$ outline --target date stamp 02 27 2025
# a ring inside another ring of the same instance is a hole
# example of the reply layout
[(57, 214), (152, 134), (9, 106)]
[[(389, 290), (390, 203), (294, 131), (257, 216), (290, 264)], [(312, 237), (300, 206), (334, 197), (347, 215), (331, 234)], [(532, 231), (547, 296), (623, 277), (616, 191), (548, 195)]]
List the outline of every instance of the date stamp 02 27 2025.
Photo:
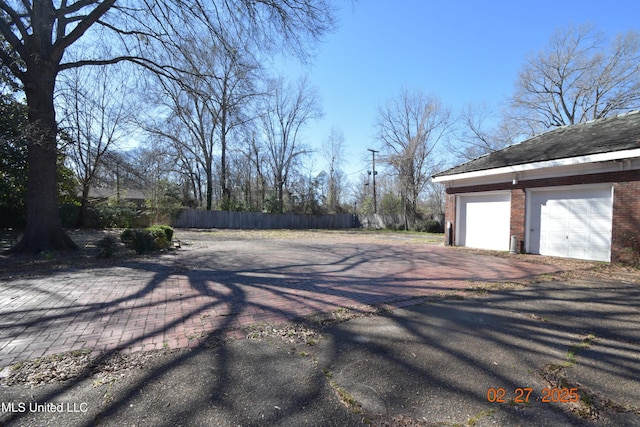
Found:
[[(544, 403), (562, 403), (579, 402), (578, 388), (543, 388), (540, 396), (535, 396), (535, 400)], [(487, 400), (492, 403), (505, 403), (510, 400), (507, 391), (503, 387), (499, 388), (489, 388), (487, 391)], [(513, 403), (528, 403), (532, 397), (533, 388), (527, 387), (523, 387), (521, 388), (516, 388), (513, 393)]]

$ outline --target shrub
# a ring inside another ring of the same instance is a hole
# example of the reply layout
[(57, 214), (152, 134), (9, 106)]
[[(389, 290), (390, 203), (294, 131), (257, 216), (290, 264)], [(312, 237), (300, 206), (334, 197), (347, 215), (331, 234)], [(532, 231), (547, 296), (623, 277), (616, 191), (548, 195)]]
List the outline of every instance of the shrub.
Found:
[(144, 253), (156, 250), (156, 243), (153, 235), (149, 231), (140, 229), (127, 229), (122, 232), (120, 237), (126, 247), (134, 250), (138, 253)]
[(149, 227), (150, 228), (157, 228), (163, 230), (166, 236), (166, 239), (170, 242), (171, 242), (173, 235), (174, 231), (172, 227), (165, 225), (155, 225), (157, 226)]
[(138, 253), (142, 253), (149, 252), (153, 251), (157, 249), (155, 240), (153, 235), (149, 232), (145, 230), (135, 230), (132, 245), (133, 249)]
[(422, 221), (416, 224), (415, 230), (420, 232), (435, 233), (442, 233), (443, 229), (440, 223), (435, 220), (432, 219), (428, 220)]
[(121, 241), (126, 245), (132, 241), (133, 239), (134, 234), (135, 230), (131, 229), (125, 229), (120, 235)]
[(169, 247), (169, 240), (167, 239), (167, 235), (164, 229), (158, 226), (154, 226), (152, 227), (148, 227), (142, 231), (149, 233), (154, 239), (155, 249), (163, 249)]
[(621, 257), (620, 261), (625, 264), (628, 264), (636, 268), (640, 267), (640, 234), (628, 232), (623, 235), (622, 238), (623, 248), (621, 252)]
[(63, 227), (67, 228), (71, 228), (76, 227), (78, 220), (80, 209), (80, 205), (72, 203), (67, 203), (59, 206), (61, 220)]
[(122, 232), (120, 237), (125, 246), (136, 251), (138, 253), (142, 253), (169, 248), (173, 233), (173, 229), (168, 226), (153, 226), (143, 229), (127, 229)]
[(389, 224), (386, 228), (393, 231), (402, 231), (406, 230), (405, 224), (403, 223), (392, 223), (394, 224)]
[(116, 239), (112, 236), (107, 236), (97, 241), (96, 245), (99, 249), (98, 257), (103, 258), (107, 258), (112, 256), (116, 252), (117, 248), (117, 243)]
[(96, 228), (108, 228), (129, 227), (133, 226), (136, 219), (141, 213), (133, 207), (127, 206), (98, 206), (91, 209), (91, 212), (89, 213), (91, 225)]

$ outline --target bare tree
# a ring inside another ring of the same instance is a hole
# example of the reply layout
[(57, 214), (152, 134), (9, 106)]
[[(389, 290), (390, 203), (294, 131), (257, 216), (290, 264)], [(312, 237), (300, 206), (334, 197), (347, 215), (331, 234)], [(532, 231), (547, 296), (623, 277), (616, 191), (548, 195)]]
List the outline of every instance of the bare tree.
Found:
[(368, 181), (368, 177), (365, 173), (361, 173), (356, 178), (350, 189), (351, 191), (351, 195), (354, 205), (354, 213), (369, 214), (373, 214), (373, 202), (372, 195)]
[(640, 35), (635, 30), (620, 34), (610, 43), (590, 25), (577, 26), (555, 31), (546, 49), (528, 57), (520, 73), (512, 103), (516, 119), (529, 126), (528, 133), (533, 134), (549, 128), (574, 124), (605, 117), (614, 114), (634, 109), (640, 107)]
[(249, 189), (254, 188), (257, 195), (254, 200), (251, 204), (251, 196), (247, 197), (250, 206), (257, 211), (263, 211), (265, 203), (267, 186), (266, 169), (266, 151), (264, 145), (261, 140), (256, 138), (255, 130), (251, 130), (251, 136), (246, 144), (240, 149), (245, 159), (247, 159), (253, 168), (247, 179), (249, 182)]
[(450, 133), (452, 124), (451, 113), (438, 99), (420, 92), (410, 92), (405, 88), (397, 97), (389, 100), (378, 112), (377, 125), (378, 138), (382, 144), (383, 160), (396, 172), (401, 188), (405, 217), (405, 224), (407, 228), (414, 225), (416, 216), (418, 199), (438, 163), (436, 148), (443, 138)]
[(428, 212), (434, 215), (443, 216), (445, 211), (446, 197), (446, 192), (445, 186), (440, 183), (435, 183), (430, 181), (427, 186), (427, 200), (426, 205)]
[(506, 115), (494, 114), (486, 104), (478, 106), (470, 105), (465, 106), (460, 116), (458, 129), (455, 140), (448, 144), (450, 151), (462, 159), (471, 160), (513, 144), (522, 136), (523, 130), (517, 122)]
[(183, 202), (189, 203), (180, 192), (181, 183), (175, 167), (176, 161), (176, 152), (166, 141), (150, 138), (143, 144), (128, 152), (127, 156), (141, 179), (137, 187), (143, 190), (146, 196), (146, 203), (152, 214), (154, 222), (167, 221), (166, 215), (169, 209)]
[(113, 149), (127, 135), (126, 130), (131, 118), (132, 106), (127, 101), (130, 97), (130, 92), (122, 81), (114, 78), (114, 69), (104, 68), (75, 68), (62, 75), (61, 88), (57, 97), (59, 109), (62, 113), (61, 126), (72, 141), (72, 146), (67, 149), (81, 189), (81, 202), (78, 226), (86, 226), (88, 197), (90, 188), (93, 184), (100, 165), (106, 152)]
[(180, 50), (182, 56), (175, 56), (183, 71), (180, 80), (160, 80), (162, 90), (155, 95), (155, 104), (168, 113), (166, 118), (152, 117), (153, 123), (144, 125), (148, 131), (171, 141), (179, 152), (186, 153), (199, 164), (205, 175), (206, 193), (206, 209), (211, 210), (213, 205), (217, 157), (219, 152), (219, 166), (218, 171), (223, 209), (229, 207), (231, 194), (228, 182), (229, 171), (228, 164), (229, 138), (234, 129), (250, 119), (246, 113), (246, 107), (251, 99), (257, 95), (255, 88), (259, 66), (247, 47), (240, 42), (230, 40), (224, 45), (220, 45), (215, 34), (204, 34), (192, 38), (185, 42)]
[[(212, 100), (212, 81), (215, 77), (200, 76), (196, 70), (184, 74), (183, 79), (179, 80), (160, 80), (160, 90), (156, 95), (156, 105), (162, 112), (161, 116), (156, 114), (149, 118), (144, 126), (145, 130), (155, 135), (169, 140), (176, 149), (190, 160), (197, 162), (204, 173), (206, 190), (205, 189), (206, 205), (207, 210), (212, 210), (214, 178), (214, 158), (217, 149), (219, 120), (220, 111)], [(215, 57), (206, 55), (203, 59), (203, 63), (211, 64)]]
[(272, 80), (268, 91), (270, 94), (263, 105), (263, 113), (261, 117), (262, 131), (266, 141), (267, 159), (277, 196), (277, 210), (282, 212), (284, 205), (284, 191), (290, 175), (301, 156), (311, 151), (301, 141), (301, 131), (308, 122), (321, 116), (321, 111), (317, 95), (309, 86), (306, 78), (302, 78), (295, 84), (287, 84), (283, 78)]
[(126, 189), (142, 189), (146, 188), (147, 178), (141, 167), (136, 156), (132, 156), (132, 152), (128, 151), (112, 150), (107, 150), (102, 156), (99, 169), (98, 168), (94, 177), (94, 182), (96, 187), (105, 187), (111, 189), (115, 189), (115, 201), (116, 205), (120, 204), (123, 200), (122, 196), (125, 195)]
[[(328, 0), (255, 1), (249, 0), (205, 1), (131, 0), (120, 3), (115, 0), (0, 1), (0, 33), (5, 42), (0, 50), (0, 62), (23, 84), (29, 112), (28, 117), (31, 128), (29, 136), (28, 157), (27, 224), (22, 241), (14, 248), (14, 252), (39, 252), (47, 250), (78, 248), (63, 232), (59, 213), (56, 188), (57, 124), (54, 105), (54, 94), (58, 74), (64, 70), (90, 65), (104, 65), (127, 61), (135, 63), (162, 75), (171, 76), (176, 67), (170, 62), (151, 57), (157, 52), (167, 52), (166, 59), (177, 50), (176, 40), (190, 32), (197, 32), (203, 24), (223, 39), (232, 30), (238, 30), (264, 50), (277, 49), (284, 44), (304, 53), (307, 42), (316, 40), (333, 26), (333, 10)], [(70, 60), (69, 50), (80, 45), (86, 41), (76, 59)], [(113, 47), (109, 50), (94, 49), (92, 45), (100, 42)], [(14, 61), (13, 52), (20, 57)]]
[(258, 95), (257, 86), (259, 66), (250, 54), (240, 55), (240, 49), (235, 48), (221, 57), (220, 74), (215, 81), (215, 89), (211, 95), (217, 105), (219, 113), (219, 127), (218, 131), (220, 144), (220, 180), (222, 196), (222, 207), (227, 210), (231, 205), (231, 190), (229, 186), (229, 167), (228, 163), (229, 145), (229, 138), (234, 131), (255, 118), (248, 111), (250, 102)]
[(176, 172), (182, 176), (187, 185), (188, 191), (186, 192), (192, 196), (185, 196), (185, 199), (189, 199), (193, 200), (187, 204), (193, 207), (197, 207), (202, 206), (204, 202), (203, 189), (203, 172), (200, 164), (189, 151), (185, 150), (179, 145), (172, 144), (172, 148), (175, 150), (176, 156), (176, 163), (175, 168)]
[(323, 145), (323, 156), (328, 166), (329, 170), (327, 178), (327, 197), (326, 204), (331, 212), (337, 212), (340, 208), (342, 186), (344, 179), (344, 174), (340, 168), (344, 161), (344, 157), (345, 143), (344, 134), (340, 129), (332, 128), (329, 136)]

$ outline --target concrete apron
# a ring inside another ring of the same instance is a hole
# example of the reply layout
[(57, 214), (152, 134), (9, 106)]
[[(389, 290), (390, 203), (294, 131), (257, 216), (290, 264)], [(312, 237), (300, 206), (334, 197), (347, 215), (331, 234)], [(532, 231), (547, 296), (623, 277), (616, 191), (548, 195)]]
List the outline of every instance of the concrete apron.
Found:
[(394, 312), (384, 317), (358, 319), (336, 326), (325, 332), (329, 340), (324, 348), (320, 364), (332, 377), (336, 387), (343, 388), (367, 414), (379, 414), (386, 418), (481, 426), (486, 425), (640, 425), (640, 347), (637, 332), (640, 328), (640, 318), (637, 285), (625, 286), (619, 283), (554, 282), (535, 285), (527, 289), (494, 292), (482, 298), (438, 300)]

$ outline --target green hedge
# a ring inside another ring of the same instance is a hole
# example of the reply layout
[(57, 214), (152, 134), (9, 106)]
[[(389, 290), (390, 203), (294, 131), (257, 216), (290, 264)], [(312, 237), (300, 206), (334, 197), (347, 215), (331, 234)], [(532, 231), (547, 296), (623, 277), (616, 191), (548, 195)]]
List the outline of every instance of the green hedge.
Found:
[(171, 227), (164, 225), (159, 225), (141, 229), (132, 229), (128, 228), (121, 233), (120, 237), (125, 246), (136, 251), (138, 253), (144, 253), (169, 248), (173, 234), (173, 230)]
[(145, 228), (153, 233), (155, 232), (159, 233), (161, 231), (165, 236), (168, 242), (171, 242), (173, 235), (174, 231), (172, 227), (165, 225), (157, 225)]
[[(144, 226), (149, 224), (149, 219), (145, 212), (138, 208), (126, 206), (87, 206), (87, 227), (99, 229), (108, 228), (127, 228)], [(77, 226), (80, 209), (79, 204), (65, 204), (60, 206), (61, 219), (64, 227), (68, 228), (72, 228)]]
[(435, 233), (441, 233), (444, 231), (442, 225), (438, 221), (431, 219), (425, 220), (416, 224), (415, 230), (420, 232)]
[(117, 250), (117, 243), (116, 239), (112, 236), (106, 236), (96, 242), (96, 245), (99, 251), (97, 256), (101, 258), (108, 258), (115, 254)]

